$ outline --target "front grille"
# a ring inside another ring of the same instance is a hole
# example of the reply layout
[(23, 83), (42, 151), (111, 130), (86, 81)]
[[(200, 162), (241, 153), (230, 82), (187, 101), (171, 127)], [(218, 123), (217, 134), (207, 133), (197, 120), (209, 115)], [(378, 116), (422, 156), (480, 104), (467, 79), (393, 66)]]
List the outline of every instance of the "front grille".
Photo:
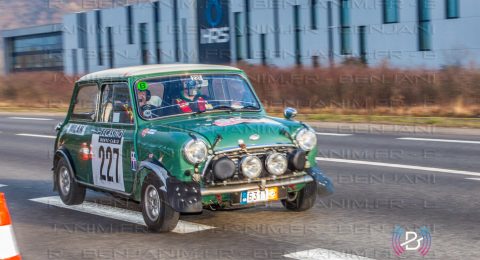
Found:
[[(203, 177), (204, 182), (210, 185), (219, 184), (227, 185), (230, 184), (236, 184), (248, 182), (259, 182), (262, 180), (278, 179), (290, 177), (293, 175), (293, 171), (289, 169), (283, 174), (280, 176), (274, 176), (269, 173), (268, 172), (265, 167), (265, 162), (266, 158), (269, 154), (273, 152), (282, 153), (287, 155), (296, 149), (292, 146), (276, 146), (274, 147), (248, 148), (245, 150), (238, 149), (225, 151), (225, 152), (220, 151), (215, 154), (208, 163), (205, 169)], [(258, 157), (262, 161), (263, 167), (262, 172), (259, 177), (250, 179), (242, 175), (239, 169), (239, 165), (242, 158), (247, 155), (253, 155)], [(236, 167), (235, 173), (233, 177), (226, 180), (222, 180), (216, 179), (213, 173), (212, 166), (214, 161), (223, 157), (227, 157), (235, 163)]]

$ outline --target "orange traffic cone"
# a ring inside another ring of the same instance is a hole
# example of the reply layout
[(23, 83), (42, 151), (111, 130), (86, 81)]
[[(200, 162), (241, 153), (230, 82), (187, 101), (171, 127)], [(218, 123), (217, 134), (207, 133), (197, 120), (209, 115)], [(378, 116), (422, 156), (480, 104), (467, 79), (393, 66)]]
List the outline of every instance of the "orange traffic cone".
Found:
[(17, 246), (12, 227), (10, 215), (7, 206), (5, 198), (4, 193), (0, 193), (0, 259), (13, 260), (20, 260), (21, 258)]

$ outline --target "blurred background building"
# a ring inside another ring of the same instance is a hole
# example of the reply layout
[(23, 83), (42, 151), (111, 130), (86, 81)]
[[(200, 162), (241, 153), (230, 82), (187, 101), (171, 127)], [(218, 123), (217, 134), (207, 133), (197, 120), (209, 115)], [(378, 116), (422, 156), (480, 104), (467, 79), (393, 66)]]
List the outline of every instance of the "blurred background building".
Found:
[(301, 66), (326, 66), (347, 62), (365, 63), (373, 67), (386, 62), (397, 67), (415, 67), (438, 68), (445, 66), (462, 66), (476, 64), (480, 61), (480, 34), (475, 33), (480, 22), (480, 2), (476, 0), (164, 0), (156, 2), (145, 2), (128, 5), (115, 4), (102, 9), (65, 14), (61, 24), (4, 31), (2, 35), (4, 43), (4, 69), (5, 73), (28, 70), (63, 70), (68, 74), (82, 74), (109, 68), (145, 64), (168, 63), (231, 63), (244, 62), (282, 67)]
[(2, 32), (5, 59), (4, 68), (7, 72), (44, 71), (42, 70), (57, 71), (63, 71), (63, 37), (62, 24), (47, 25), (11, 30), (7, 30)]

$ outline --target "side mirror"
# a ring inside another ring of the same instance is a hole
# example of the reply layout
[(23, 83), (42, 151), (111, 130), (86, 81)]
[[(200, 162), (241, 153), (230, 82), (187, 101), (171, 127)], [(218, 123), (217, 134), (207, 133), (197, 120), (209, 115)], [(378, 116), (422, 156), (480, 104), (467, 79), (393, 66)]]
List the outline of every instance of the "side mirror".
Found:
[(288, 107), (284, 109), (284, 116), (285, 118), (290, 120), (290, 119), (294, 118), (297, 114), (297, 110), (294, 108)]
[(55, 131), (57, 131), (57, 132), (61, 129), (62, 125), (62, 123), (58, 123), (55, 127)]

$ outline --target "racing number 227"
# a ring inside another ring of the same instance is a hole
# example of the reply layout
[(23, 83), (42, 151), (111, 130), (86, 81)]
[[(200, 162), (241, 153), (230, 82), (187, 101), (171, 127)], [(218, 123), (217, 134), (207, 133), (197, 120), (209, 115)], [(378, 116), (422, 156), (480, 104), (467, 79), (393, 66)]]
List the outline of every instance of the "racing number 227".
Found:
[[(100, 146), (99, 149), (99, 156), (101, 159), (100, 172), (100, 176), (101, 180), (105, 180), (111, 182), (113, 182), (114, 180), (112, 176), (110, 176), (110, 171), (114, 153), (116, 156), (115, 175), (115, 182), (117, 183), (119, 182), (118, 173), (119, 154), (119, 150), (120, 149), (116, 148), (107, 147), (105, 151), (104, 146)], [(108, 165), (106, 175), (103, 174), (103, 168), (105, 161), (106, 158), (108, 161)]]

